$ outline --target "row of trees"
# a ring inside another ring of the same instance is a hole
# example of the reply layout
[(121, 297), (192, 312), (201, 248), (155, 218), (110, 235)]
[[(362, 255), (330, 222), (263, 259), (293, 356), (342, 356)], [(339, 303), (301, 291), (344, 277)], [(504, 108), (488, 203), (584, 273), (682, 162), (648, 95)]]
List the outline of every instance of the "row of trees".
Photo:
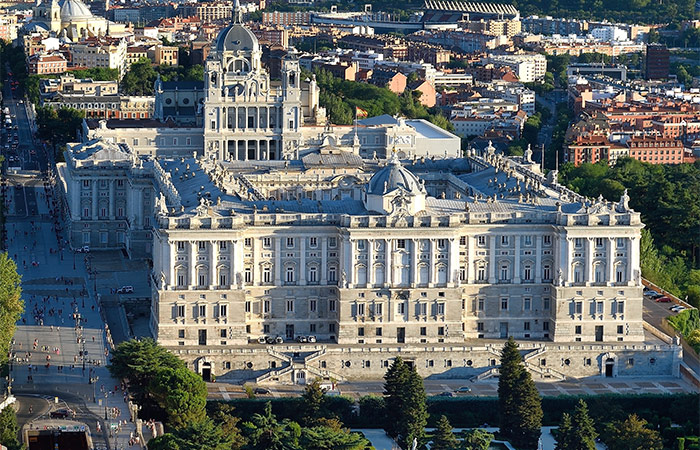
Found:
[[(420, 92), (414, 91), (406, 91), (400, 95), (398, 95), (386, 88), (375, 86), (368, 83), (343, 80), (322, 69), (318, 69), (314, 72), (320, 91), (320, 105), (325, 107), (332, 123), (345, 125), (352, 124), (354, 119), (355, 107), (359, 107), (367, 111), (370, 117), (385, 114), (394, 115), (399, 114), (412, 119), (425, 119), (449, 131), (455, 130), (452, 125), (436, 108), (428, 109), (420, 103)], [(305, 72), (301, 78), (310, 77), (310, 73)]]
[(181, 360), (150, 339), (125, 341), (115, 349), (109, 369), (114, 377), (125, 380), (134, 399), (141, 407), (141, 418), (153, 418), (164, 421), (167, 426), (167, 433), (149, 442), (149, 450), (329, 450), (333, 449), (364, 450), (369, 444), (366, 439), (344, 427), (339, 418), (334, 416), (327, 407), (328, 400), (317, 381), (308, 385), (304, 394), (298, 421), (288, 419), (278, 420), (272, 412), (270, 404), (265, 405), (264, 412), (253, 414), (247, 421), (242, 421), (235, 414), (232, 406), (221, 403), (212, 404), (208, 410), (206, 402), (206, 385), (199, 375), (187, 369)]
[(163, 82), (172, 81), (203, 81), (204, 77), (204, 70), (202, 65), (180, 66), (171, 66), (165, 65), (153, 66), (148, 58), (143, 58), (132, 65), (122, 79), (120, 87), (123, 94), (128, 95), (136, 95), (141, 96), (154, 94), (154, 84), (159, 74)]

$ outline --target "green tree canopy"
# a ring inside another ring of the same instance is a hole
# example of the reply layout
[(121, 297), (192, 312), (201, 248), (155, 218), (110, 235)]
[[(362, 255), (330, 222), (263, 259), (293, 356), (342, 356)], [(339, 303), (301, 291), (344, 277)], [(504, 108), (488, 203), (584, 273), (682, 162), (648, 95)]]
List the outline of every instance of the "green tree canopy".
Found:
[(325, 426), (316, 426), (309, 428), (303, 428), (301, 432), (300, 443), (300, 448), (304, 450), (363, 450), (369, 446), (369, 441), (357, 433), (352, 433), (347, 429), (335, 430), (331, 427)]
[(143, 410), (148, 413), (162, 411), (153, 398), (149, 395), (147, 390), (154, 374), (161, 368), (168, 368), (175, 369), (184, 367), (184, 363), (153, 340), (148, 338), (139, 340), (135, 339), (120, 343), (112, 353), (112, 360), (108, 368), (112, 376), (118, 379), (126, 380), (130, 392), (133, 396), (136, 403), (142, 406)]
[(320, 381), (317, 379), (306, 385), (304, 393), (302, 396), (303, 412), (303, 424), (310, 426), (316, 425), (320, 415), (324, 394), (320, 386)]
[(415, 438), (419, 442), (423, 439), (428, 416), (426, 404), (426, 396), (422, 378), (417, 373), (414, 367), (409, 368), (400, 357), (397, 357), (385, 374), (384, 394), (386, 406), (387, 421), (385, 427), (388, 434), (396, 438), (401, 446), (409, 447)]
[(254, 414), (249, 422), (243, 423), (242, 428), (243, 433), (248, 441), (248, 450), (297, 450), (301, 433), (301, 429), (297, 423), (286, 420), (281, 422), (277, 421), (276, 417), (272, 414), (271, 403), (267, 402), (263, 414)]
[(511, 336), (505, 344), (502, 352), (498, 390), (500, 413), (500, 432), (515, 445), (524, 449), (536, 449), (541, 430), (543, 413), (541, 406), (541, 399), (529, 372), (525, 369), (517, 345)]
[(658, 432), (647, 427), (647, 421), (638, 417), (637, 415), (632, 414), (623, 422), (616, 421), (606, 427), (606, 431), (601, 437), (609, 450), (663, 450), (663, 443)]
[(459, 448), (465, 450), (488, 450), (493, 439), (494, 439), (494, 435), (482, 429), (474, 429), (464, 432), (464, 438)]
[(581, 399), (576, 406), (572, 416), (564, 412), (558, 431), (556, 450), (595, 450), (596, 447), (595, 442), (597, 435), (593, 421), (590, 417), (588, 411), (588, 407), (585, 401)]
[(11, 406), (7, 406), (0, 413), (0, 445), (4, 445), (9, 450), (23, 450), (24, 447), (18, 439), (18, 435), (19, 429), (17, 423), (16, 414), (14, 410)]
[(224, 433), (220, 427), (216, 426), (211, 419), (205, 418), (204, 420), (190, 425), (186, 427), (158, 437), (148, 442), (148, 450), (232, 450), (231, 438)]
[(435, 431), (433, 435), (431, 446), (430, 445), (431, 450), (454, 450), (457, 446), (458, 442), (452, 430), (452, 427), (449, 421), (445, 415), (441, 415), (437, 423)]
[(10, 347), (10, 343), (14, 335), (16, 324), (24, 310), (24, 303), (21, 298), (22, 291), (21, 284), (21, 277), (17, 272), (17, 267), (15, 261), (10, 258), (6, 252), (0, 255), (0, 366), (7, 364)]
[(164, 410), (168, 418), (168, 425), (176, 429), (181, 429), (200, 422), (207, 416), (205, 410), (207, 393), (206, 384), (199, 375), (184, 367), (173, 368), (169, 367), (161, 367), (155, 373), (148, 387), (148, 392), (159, 406)]

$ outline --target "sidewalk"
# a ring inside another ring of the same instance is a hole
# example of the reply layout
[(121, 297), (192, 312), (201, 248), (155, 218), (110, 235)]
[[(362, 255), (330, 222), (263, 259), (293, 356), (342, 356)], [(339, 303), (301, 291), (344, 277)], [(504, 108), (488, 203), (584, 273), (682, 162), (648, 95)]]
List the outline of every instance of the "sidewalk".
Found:
[[(70, 250), (56, 251), (59, 245), (51, 218), (41, 217), (18, 218), (10, 215), (7, 221), (8, 238), (12, 238), (8, 251), (11, 257), (17, 254), (18, 271), (22, 276), (25, 313), (17, 328), (13, 350), (15, 354), (12, 375), (15, 389), (30, 389), (40, 393), (43, 388), (77, 395), (84, 399), (88, 408), (96, 417), (95, 422), (89, 424), (91, 433), (95, 435), (98, 421), (112, 449), (124, 450), (142, 448), (128, 445), (135, 427), (118, 380), (113, 379), (105, 367), (111, 348), (107, 340), (107, 332), (92, 287), (92, 280), (88, 279), (83, 255), (75, 255), (75, 270), (73, 266), (73, 254)], [(25, 187), (35, 195), (40, 214), (48, 214), (48, 208), (43, 187)], [(23, 261), (36, 261), (38, 265), (23, 265)], [(95, 384), (89, 384), (91, 378), (99, 378)], [(33, 231), (29, 221), (34, 220)], [(34, 348), (33, 343), (36, 338), (38, 345)]]

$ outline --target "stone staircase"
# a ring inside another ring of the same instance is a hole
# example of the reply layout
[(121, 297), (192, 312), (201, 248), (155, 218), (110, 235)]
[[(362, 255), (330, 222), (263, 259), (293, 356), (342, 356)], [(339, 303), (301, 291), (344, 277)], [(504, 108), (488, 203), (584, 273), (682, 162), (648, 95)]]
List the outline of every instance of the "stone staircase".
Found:
[(255, 378), (255, 383), (262, 383), (275, 381), (285, 383), (285, 381), (281, 381), (286, 377), (289, 384), (295, 382), (294, 373), (303, 371), (305, 375), (302, 379), (309, 381), (317, 377), (323, 379), (331, 378), (337, 381), (343, 381), (346, 379), (341, 375), (329, 370), (316, 367), (311, 364), (326, 353), (326, 347), (321, 348), (321, 349), (306, 356), (302, 359), (296, 359), (283, 353), (268, 348), (268, 353), (277, 358), (286, 362), (286, 366), (275, 370), (271, 370)]
[(260, 201), (265, 200), (264, 196), (260, 193), (245, 175), (238, 175), (236, 178), (239, 182), (246, 190), (249, 196), (249, 199), (255, 201)]

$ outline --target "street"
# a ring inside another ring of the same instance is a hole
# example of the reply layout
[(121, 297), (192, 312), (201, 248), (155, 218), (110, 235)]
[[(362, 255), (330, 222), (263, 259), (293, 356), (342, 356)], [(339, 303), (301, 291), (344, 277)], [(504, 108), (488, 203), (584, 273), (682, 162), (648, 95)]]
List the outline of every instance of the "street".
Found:
[(6, 211), (7, 253), (16, 261), (22, 280), (25, 313), (18, 324), (11, 348), (10, 379), (12, 393), (17, 396), (19, 426), (47, 423), (51, 411), (66, 407), (75, 412), (74, 420), (86, 424), (96, 448), (124, 449), (140, 447), (127, 445), (135, 429), (132, 423), (128, 405), (119, 381), (112, 379), (105, 366), (108, 360), (111, 338), (103, 319), (105, 315), (97, 301), (97, 281), (90, 279), (88, 268), (95, 255), (75, 254), (68, 246), (50, 178), (38, 170), (47, 168), (47, 155), (42, 151), (36, 151), (32, 141), (32, 132), (24, 105), (13, 100), (6, 94), (4, 104), (14, 108), (20, 143), (16, 150), (23, 170), (5, 175), (3, 179)]

